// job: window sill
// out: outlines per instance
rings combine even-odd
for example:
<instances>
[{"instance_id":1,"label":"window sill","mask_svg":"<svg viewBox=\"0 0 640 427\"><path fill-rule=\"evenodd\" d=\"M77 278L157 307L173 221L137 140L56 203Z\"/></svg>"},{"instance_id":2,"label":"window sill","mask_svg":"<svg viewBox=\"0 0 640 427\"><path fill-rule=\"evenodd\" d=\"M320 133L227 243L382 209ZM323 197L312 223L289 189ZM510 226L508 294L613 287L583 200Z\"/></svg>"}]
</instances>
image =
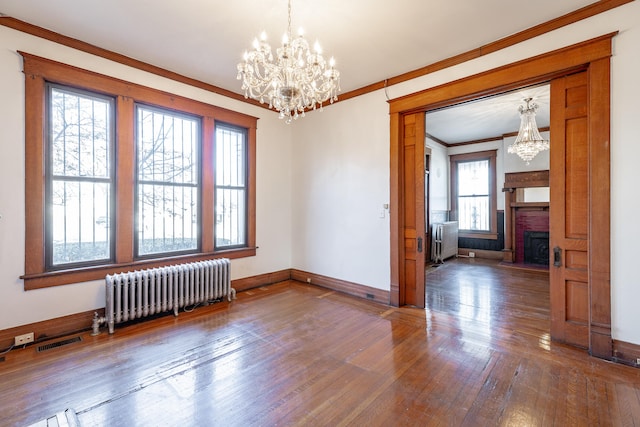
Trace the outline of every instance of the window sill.
<instances>
[{"instance_id":1,"label":"window sill","mask_svg":"<svg viewBox=\"0 0 640 427\"><path fill-rule=\"evenodd\" d=\"M224 258L234 259L253 256L256 256L256 247L206 253L192 254L167 258L159 258L144 260L140 260L128 263L123 263L94 266L69 270L61 270L30 274L26 274L20 277L24 282L24 290L31 290L63 285L104 279L106 275L131 270L137 270L158 267L180 263L195 262L215 258Z\"/></svg>"}]
</instances>

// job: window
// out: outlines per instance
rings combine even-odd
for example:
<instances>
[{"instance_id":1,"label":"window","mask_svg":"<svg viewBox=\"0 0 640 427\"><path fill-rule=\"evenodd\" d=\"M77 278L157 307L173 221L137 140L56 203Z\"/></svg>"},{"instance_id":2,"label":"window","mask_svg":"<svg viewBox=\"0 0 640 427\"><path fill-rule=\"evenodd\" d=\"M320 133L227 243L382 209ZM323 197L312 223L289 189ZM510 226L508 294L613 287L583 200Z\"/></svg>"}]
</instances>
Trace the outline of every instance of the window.
<instances>
[{"instance_id":1,"label":"window","mask_svg":"<svg viewBox=\"0 0 640 427\"><path fill-rule=\"evenodd\" d=\"M457 220L461 237L497 238L497 207L495 190L496 180L496 151L479 152L450 156L451 166L451 216L453 220Z\"/></svg>"},{"instance_id":2,"label":"window","mask_svg":"<svg viewBox=\"0 0 640 427\"><path fill-rule=\"evenodd\" d=\"M458 188L457 201L459 228L463 230L482 231L490 231L490 220L489 167L489 160L458 162Z\"/></svg>"},{"instance_id":3,"label":"window","mask_svg":"<svg viewBox=\"0 0 640 427\"><path fill-rule=\"evenodd\" d=\"M199 159L198 152L200 128L199 119L183 116L169 111L137 106L136 137L137 141L137 206L136 238L137 256L143 256L190 251L198 250L199 200Z\"/></svg>"},{"instance_id":4,"label":"window","mask_svg":"<svg viewBox=\"0 0 640 427\"><path fill-rule=\"evenodd\" d=\"M111 262L113 255L113 242L111 225L113 177L111 162L113 143L113 99L48 84L48 118L47 137L48 141L47 182L47 206L51 213L46 219L46 265L52 270L85 263Z\"/></svg>"},{"instance_id":5,"label":"window","mask_svg":"<svg viewBox=\"0 0 640 427\"><path fill-rule=\"evenodd\" d=\"M215 167L216 173L215 196L216 203L215 210L216 225L215 230L215 247L218 248L243 246L246 242L246 198L247 194L246 181L246 132L242 129L226 125L218 125L216 129L215 154Z\"/></svg>"},{"instance_id":6,"label":"window","mask_svg":"<svg viewBox=\"0 0 640 427\"><path fill-rule=\"evenodd\" d=\"M256 118L30 55L21 53L24 59L26 120L25 127L26 196L25 267L25 290L105 278L105 274L199 260L220 256L235 258L255 255L255 166Z\"/></svg>"}]
</instances>

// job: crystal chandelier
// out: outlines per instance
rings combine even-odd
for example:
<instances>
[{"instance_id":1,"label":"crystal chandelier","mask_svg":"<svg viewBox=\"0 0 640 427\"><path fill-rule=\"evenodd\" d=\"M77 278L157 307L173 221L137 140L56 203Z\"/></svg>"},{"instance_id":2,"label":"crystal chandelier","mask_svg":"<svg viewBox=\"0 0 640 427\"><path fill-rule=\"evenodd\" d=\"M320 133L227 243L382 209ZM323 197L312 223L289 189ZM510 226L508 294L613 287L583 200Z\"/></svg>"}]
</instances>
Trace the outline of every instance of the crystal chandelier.
<instances>
[{"instance_id":1,"label":"crystal chandelier","mask_svg":"<svg viewBox=\"0 0 640 427\"><path fill-rule=\"evenodd\" d=\"M513 154L517 154L528 165L533 158L541 151L547 150L550 147L549 140L544 140L540 134L535 119L536 112L538 105L531 102L533 98L525 98L526 106L521 105L519 108L521 119L521 123L518 135L516 139L508 148L508 153Z\"/></svg>"},{"instance_id":2,"label":"crystal chandelier","mask_svg":"<svg viewBox=\"0 0 640 427\"><path fill-rule=\"evenodd\" d=\"M288 1L288 23L287 32L283 37L282 46L276 50L275 59L266 40L266 35L263 31L260 40L254 39L253 50L244 53L243 61L237 65L238 74L237 79L242 81L242 87L246 99L250 97L264 103L268 101L270 107L280 112L279 117L289 123L294 119L305 115L305 110L315 109L318 105L322 111L322 104L328 100L332 103L337 100L337 93L339 89L339 72L334 68L335 62L333 58L327 63L322 55L320 45L316 42L312 52L300 30L298 38L293 39L291 35L291 0Z\"/></svg>"}]
</instances>

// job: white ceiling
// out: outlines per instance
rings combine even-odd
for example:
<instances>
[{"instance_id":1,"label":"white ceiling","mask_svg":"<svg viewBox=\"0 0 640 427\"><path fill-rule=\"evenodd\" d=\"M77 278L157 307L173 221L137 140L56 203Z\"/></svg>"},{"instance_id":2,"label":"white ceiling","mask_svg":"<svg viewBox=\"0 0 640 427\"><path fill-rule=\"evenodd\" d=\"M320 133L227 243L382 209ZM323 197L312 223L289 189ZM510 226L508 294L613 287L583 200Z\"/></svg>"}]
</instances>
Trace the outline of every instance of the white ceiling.
<instances>
[{"instance_id":1,"label":"white ceiling","mask_svg":"<svg viewBox=\"0 0 640 427\"><path fill-rule=\"evenodd\" d=\"M505 0L292 0L292 28L304 27L307 40L320 42L326 57L334 56L341 75L342 92L348 92L422 67L481 46L586 6L595 0L539 0L532 2ZM273 47L279 43L287 25L287 0L281 0L102 0L0 0L1 13L21 20L240 94L240 82L236 80L236 66L254 38L265 30Z\"/></svg>"},{"instance_id":2,"label":"white ceiling","mask_svg":"<svg viewBox=\"0 0 640 427\"><path fill-rule=\"evenodd\" d=\"M548 127L550 122L550 89L549 84L525 88L489 98L482 99L427 113L426 118L426 130L428 134L447 144L454 144L497 137L518 131L520 124L520 115L518 107L525 104L524 98L532 98L534 103L538 105L536 113L536 122L539 128Z\"/></svg>"}]
</instances>

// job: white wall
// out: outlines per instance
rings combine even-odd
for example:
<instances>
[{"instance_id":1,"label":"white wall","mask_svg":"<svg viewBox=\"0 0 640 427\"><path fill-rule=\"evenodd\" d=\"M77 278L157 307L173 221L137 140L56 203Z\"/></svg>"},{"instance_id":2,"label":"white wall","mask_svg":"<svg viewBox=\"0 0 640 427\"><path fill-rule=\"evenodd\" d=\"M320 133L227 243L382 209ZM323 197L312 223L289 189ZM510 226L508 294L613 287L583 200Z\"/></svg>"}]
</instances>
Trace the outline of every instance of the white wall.
<instances>
[{"instance_id":1,"label":"white wall","mask_svg":"<svg viewBox=\"0 0 640 427\"><path fill-rule=\"evenodd\" d=\"M388 106L382 91L358 97L355 105L350 102L342 102L327 108L322 112L313 112L293 124L293 194L292 198L293 216L293 267L299 269L381 289L389 289L390 265L389 220L388 211L384 210L384 218L380 217L382 206L389 203L389 129Z\"/></svg>"},{"instance_id":2,"label":"white wall","mask_svg":"<svg viewBox=\"0 0 640 427\"><path fill-rule=\"evenodd\" d=\"M294 128L293 213L294 225L293 266L315 272L389 290L389 235L388 222L377 219L377 208L388 199L389 163L389 126L388 107L383 90L375 93L341 102L320 113L309 114L302 125ZM438 85L619 30L619 34L614 38L612 65L611 137L612 291L612 322L614 339L640 344L640 311L636 308L640 297L640 279L635 268L634 254L640 235L635 219L640 209L640 198L634 184L640 177L640 170L637 166L640 150L636 135L640 132L637 103L640 93L637 77L640 73L640 2L635 1L607 12L480 58L388 88L389 97L394 98Z\"/></svg>"},{"instance_id":3,"label":"white wall","mask_svg":"<svg viewBox=\"0 0 640 427\"><path fill-rule=\"evenodd\" d=\"M239 278L291 268L291 133L273 112L220 96L89 55L0 26L0 179L2 183L0 197L0 330L16 326L104 307L104 281L99 281L61 286L25 292L19 276L24 274L24 235L25 231L24 208L25 193L24 178L24 78L19 50L159 89L258 117L257 148L257 242L259 248L255 257L232 261L232 278Z\"/></svg>"}]
</instances>

